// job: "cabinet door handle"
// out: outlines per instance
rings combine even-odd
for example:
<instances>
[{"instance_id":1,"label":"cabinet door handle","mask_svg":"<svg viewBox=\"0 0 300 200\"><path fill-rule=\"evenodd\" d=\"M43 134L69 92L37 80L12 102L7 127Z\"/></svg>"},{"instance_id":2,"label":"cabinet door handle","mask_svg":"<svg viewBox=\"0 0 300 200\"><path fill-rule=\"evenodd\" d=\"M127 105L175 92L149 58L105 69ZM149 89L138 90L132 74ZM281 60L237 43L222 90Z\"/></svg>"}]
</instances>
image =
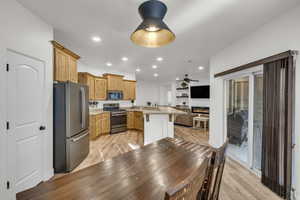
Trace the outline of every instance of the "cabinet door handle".
<instances>
[{"instance_id":1,"label":"cabinet door handle","mask_svg":"<svg viewBox=\"0 0 300 200\"><path fill-rule=\"evenodd\" d=\"M39 129L41 131L46 130L46 126L40 126Z\"/></svg>"}]
</instances>

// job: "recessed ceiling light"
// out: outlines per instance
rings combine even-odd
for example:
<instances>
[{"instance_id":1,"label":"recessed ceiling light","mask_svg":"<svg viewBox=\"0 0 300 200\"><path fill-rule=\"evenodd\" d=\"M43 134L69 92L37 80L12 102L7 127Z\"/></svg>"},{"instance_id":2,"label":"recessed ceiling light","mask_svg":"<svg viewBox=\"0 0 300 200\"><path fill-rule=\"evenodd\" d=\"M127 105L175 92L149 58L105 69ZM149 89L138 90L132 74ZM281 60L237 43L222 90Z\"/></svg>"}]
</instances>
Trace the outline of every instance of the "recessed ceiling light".
<instances>
[{"instance_id":1,"label":"recessed ceiling light","mask_svg":"<svg viewBox=\"0 0 300 200\"><path fill-rule=\"evenodd\" d=\"M156 72L154 75L154 77L158 77L159 76Z\"/></svg>"},{"instance_id":2,"label":"recessed ceiling light","mask_svg":"<svg viewBox=\"0 0 300 200\"><path fill-rule=\"evenodd\" d=\"M108 66L112 66L112 63L108 62L105 64Z\"/></svg>"},{"instance_id":3,"label":"recessed ceiling light","mask_svg":"<svg viewBox=\"0 0 300 200\"><path fill-rule=\"evenodd\" d=\"M157 68L157 65L153 65L152 68L155 69Z\"/></svg>"},{"instance_id":4,"label":"recessed ceiling light","mask_svg":"<svg viewBox=\"0 0 300 200\"><path fill-rule=\"evenodd\" d=\"M203 66L199 66L198 68L199 70L203 70L205 68Z\"/></svg>"},{"instance_id":5,"label":"recessed ceiling light","mask_svg":"<svg viewBox=\"0 0 300 200\"><path fill-rule=\"evenodd\" d=\"M128 61L128 58L126 57L122 57L122 61Z\"/></svg>"},{"instance_id":6,"label":"recessed ceiling light","mask_svg":"<svg viewBox=\"0 0 300 200\"><path fill-rule=\"evenodd\" d=\"M163 61L163 58L162 57L158 57L157 60L158 61Z\"/></svg>"},{"instance_id":7,"label":"recessed ceiling light","mask_svg":"<svg viewBox=\"0 0 300 200\"><path fill-rule=\"evenodd\" d=\"M92 40L95 42L101 42L103 40L99 37L97 36L93 36L95 37L92 37Z\"/></svg>"},{"instance_id":8,"label":"recessed ceiling light","mask_svg":"<svg viewBox=\"0 0 300 200\"><path fill-rule=\"evenodd\" d=\"M176 81L179 81L181 79L178 77L177 76Z\"/></svg>"},{"instance_id":9,"label":"recessed ceiling light","mask_svg":"<svg viewBox=\"0 0 300 200\"><path fill-rule=\"evenodd\" d=\"M136 72L140 72L141 70L142 69L138 68L137 67Z\"/></svg>"}]
</instances>

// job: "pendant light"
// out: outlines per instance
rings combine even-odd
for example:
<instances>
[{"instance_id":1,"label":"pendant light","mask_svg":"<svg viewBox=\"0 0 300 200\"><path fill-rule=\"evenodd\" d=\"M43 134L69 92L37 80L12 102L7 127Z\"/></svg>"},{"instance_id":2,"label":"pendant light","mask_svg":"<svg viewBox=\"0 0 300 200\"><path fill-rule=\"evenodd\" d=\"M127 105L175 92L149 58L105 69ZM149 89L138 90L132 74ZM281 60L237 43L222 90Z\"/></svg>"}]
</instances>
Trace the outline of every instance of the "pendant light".
<instances>
[{"instance_id":1,"label":"pendant light","mask_svg":"<svg viewBox=\"0 0 300 200\"><path fill-rule=\"evenodd\" d=\"M163 21L163 19L167 11L167 6L163 3L157 0L150 0L141 4L139 8L139 13L143 21L138 27L131 35L131 39L135 44L146 47L153 48L160 47L164 45L168 44L175 40L175 35L168 27Z\"/></svg>"}]
</instances>

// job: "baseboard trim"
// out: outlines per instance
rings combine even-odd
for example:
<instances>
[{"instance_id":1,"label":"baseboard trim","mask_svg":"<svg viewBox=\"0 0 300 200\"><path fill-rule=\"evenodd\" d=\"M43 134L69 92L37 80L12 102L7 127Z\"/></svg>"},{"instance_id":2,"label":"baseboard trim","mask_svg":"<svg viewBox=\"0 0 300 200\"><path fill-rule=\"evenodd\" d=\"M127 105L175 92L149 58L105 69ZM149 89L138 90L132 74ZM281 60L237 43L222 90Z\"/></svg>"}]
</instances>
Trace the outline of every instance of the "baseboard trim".
<instances>
[{"instance_id":1,"label":"baseboard trim","mask_svg":"<svg viewBox=\"0 0 300 200\"><path fill-rule=\"evenodd\" d=\"M43 181L47 181L53 177L54 175L54 168L50 168L52 169L46 170L48 171L44 174Z\"/></svg>"}]
</instances>

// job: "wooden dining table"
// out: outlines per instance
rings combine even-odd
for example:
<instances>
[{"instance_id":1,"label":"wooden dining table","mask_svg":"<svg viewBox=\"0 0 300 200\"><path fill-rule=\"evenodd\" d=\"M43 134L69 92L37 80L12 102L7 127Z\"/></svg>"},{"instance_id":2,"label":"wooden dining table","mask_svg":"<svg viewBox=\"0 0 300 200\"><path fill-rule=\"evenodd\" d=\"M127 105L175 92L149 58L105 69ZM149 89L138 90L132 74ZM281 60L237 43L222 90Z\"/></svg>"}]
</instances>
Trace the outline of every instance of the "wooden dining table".
<instances>
[{"instance_id":1,"label":"wooden dining table","mask_svg":"<svg viewBox=\"0 0 300 200\"><path fill-rule=\"evenodd\" d=\"M209 147L196 144L188 145L173 139L164 139L157 142L147 145L143 147L102 162L77 172L66 175L60 178L42 183L35 187L26 191L17 194L17 200L122 200L163 200L166 192L169 188L184 181L192 172L199 169L204 170L201 166L207 154L210 150Z\"/></svg>"}]
</instances>

